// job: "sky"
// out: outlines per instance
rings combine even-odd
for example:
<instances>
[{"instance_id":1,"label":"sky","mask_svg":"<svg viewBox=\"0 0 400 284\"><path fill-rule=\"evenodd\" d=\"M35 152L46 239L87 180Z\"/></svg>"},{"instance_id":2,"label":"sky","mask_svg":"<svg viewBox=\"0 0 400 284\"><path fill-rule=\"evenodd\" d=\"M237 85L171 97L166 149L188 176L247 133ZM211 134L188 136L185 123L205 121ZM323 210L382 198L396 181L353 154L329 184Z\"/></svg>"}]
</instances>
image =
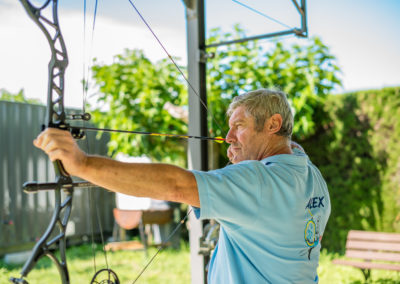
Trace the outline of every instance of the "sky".
<instances>
[{"instance_id":1,"label":"sky","mask_svg":"<svg viewBox=\"0 0 400 284\"><path fill-rule=\"evenodd\" d=\"M400 85L400 0L353 0L307 0L307 7L309 36L319 36L337 58L337 62L342 71L343 88L336 90L338 93ZM99 0L96 19L95 29L92 28L94 0L87 0L85 26L83 0L59 0L59 17L62 33L65 39L70 63L66 71L65 106L81 107L83 95L81 80L90 64L91 58L97 58L98 62L111 63L115 55L123 53L124 49L142 48L147 56L154 61L167 57L151 34L141 21L127 0ZM0 0L0 88L16 93L23 88L27 98L35 98L45 103L47 94L47 67L50 57L49 46L43 34L28 16L18 0ZM186 64L186 25L184 5L182 0L135 0L134 3L151 26L170 54L181 58L178 63ZM206 5L206 15L207 29L218 27L227 32L231 31L234 24L240 24L246 31L248 36L283 30L287 28L230 0L207 0ZM290 27L299 27L300 20L291 0L243 0L241 2ZM278 39L285 43L304 43L304 39L288 37ZM271 44L271 40L263 40L264 46ZM33 1L39 5L45 1Z\"/></svg>"}]
</instances>

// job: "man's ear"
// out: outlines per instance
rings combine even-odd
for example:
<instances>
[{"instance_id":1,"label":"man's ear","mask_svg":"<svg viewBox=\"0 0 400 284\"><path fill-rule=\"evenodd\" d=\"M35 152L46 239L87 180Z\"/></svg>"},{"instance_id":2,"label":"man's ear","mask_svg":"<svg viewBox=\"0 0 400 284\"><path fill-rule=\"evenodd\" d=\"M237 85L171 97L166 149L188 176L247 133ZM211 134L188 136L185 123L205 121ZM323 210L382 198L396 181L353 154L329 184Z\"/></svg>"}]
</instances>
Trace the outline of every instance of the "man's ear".
<instances>
[{"instance_id":1,"label":"man's ear","mask_svg":"<svg viewBox=\"0 0 400 284\"><path fill-rule=\"evenodd\" d=\"M269 134L274 134L278 132L281 129L283 120L281 115L279 114L274 114L267 120L266 125L266 129Z\"/></svg>"}]
</instances>

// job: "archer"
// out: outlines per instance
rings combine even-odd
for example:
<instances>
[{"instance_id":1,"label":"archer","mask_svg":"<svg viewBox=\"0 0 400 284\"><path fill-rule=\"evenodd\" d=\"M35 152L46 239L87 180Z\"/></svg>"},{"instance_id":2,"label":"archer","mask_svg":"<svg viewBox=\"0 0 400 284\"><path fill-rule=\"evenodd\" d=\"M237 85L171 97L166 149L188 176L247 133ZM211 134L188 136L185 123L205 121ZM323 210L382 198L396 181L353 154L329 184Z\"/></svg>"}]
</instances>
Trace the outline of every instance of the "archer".
<instances>
[{"instance_id":1,"label":"archer","mask_svg":"<svg viewBox=\"0 0 400 284\"><path fill-rule=\"evenodd\" d=\"M268 90L258 90L235 97L228 109L229 123L230 129L225 140L230 144L227 155L233 164L221 169L206 172L189 170L166 164L123 163L108 158L89 155L80 150L70 133L59 129L49 128L40 134L34 142L35 146L46 152L52 161L60 160L69 174L76 176L113 191L131 195L185 203L195 207L195 215L201 219L216 219L221 225L219 241L211 260L208 277L208 283L309 283L318 282L317 270L322 237L331 209L329 195L325 181L317 168L311 162L302 148L291 140L293 125L293 116L285 94L281 92Z\"/></svg>"}]
</instances>

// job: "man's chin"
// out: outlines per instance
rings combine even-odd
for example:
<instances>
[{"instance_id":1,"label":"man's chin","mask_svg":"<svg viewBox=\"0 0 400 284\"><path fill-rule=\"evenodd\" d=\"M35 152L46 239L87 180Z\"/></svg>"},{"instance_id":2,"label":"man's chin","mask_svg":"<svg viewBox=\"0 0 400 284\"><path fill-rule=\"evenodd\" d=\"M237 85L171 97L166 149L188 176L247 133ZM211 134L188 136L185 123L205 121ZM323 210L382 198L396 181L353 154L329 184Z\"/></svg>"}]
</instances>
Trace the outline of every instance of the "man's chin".
<instances>
[{"instance_id":1,"label":"man's chin","mask_svg":"<svg viewBox=\"0 0 400 284\"><path fill-rule=\"evenodd\" d=\"M234 164L236 164L244 160L242 159L239 158L239 157L235 157L231 159L231 163Z\"/></svg>"}]
</instances>

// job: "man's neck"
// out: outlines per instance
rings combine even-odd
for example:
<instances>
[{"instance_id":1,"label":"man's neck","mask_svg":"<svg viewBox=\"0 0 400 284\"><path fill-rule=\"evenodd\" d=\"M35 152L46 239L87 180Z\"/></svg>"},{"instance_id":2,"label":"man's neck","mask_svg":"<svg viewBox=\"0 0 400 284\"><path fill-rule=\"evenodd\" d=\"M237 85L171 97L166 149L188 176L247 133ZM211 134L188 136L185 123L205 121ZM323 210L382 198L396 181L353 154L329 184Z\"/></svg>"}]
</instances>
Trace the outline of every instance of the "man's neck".
<instances>
[{"instance_id":1,"label":"man's neck","mask_svg":"<svg viewBox=\"0 0 400 284\"><path fill-rule=\"evenodd\" d=\"M266 151L265 151L262 159L272 156L276 155L285 154L293 154L292 150L290 146L290 140L284 137L280 136L274 135L271 139L267 146Z\"/></svg>"}]
</instances>

